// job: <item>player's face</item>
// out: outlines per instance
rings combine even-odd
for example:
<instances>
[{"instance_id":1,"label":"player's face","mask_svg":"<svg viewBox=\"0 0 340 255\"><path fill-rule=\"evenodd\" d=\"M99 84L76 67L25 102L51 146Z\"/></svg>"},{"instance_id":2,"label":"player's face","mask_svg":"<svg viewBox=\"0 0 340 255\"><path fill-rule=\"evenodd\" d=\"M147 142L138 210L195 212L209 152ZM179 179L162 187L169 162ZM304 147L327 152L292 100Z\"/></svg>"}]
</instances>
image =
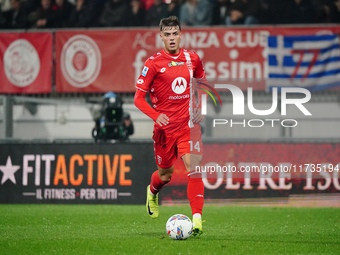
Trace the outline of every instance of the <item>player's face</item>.
<instances>
[{"instance_id":1,"label":"player's face","mask_svg":"<svg viewBox=\"0 0 340 255\"><path fill-rule=\"evenodd\" d=\"M180 29L179 31L179 27L164 27L160 35L164 45L165 52L172 54L176 54L179 53L179 47L181 36L182 35Z\"/></svg>"}]
</instances>

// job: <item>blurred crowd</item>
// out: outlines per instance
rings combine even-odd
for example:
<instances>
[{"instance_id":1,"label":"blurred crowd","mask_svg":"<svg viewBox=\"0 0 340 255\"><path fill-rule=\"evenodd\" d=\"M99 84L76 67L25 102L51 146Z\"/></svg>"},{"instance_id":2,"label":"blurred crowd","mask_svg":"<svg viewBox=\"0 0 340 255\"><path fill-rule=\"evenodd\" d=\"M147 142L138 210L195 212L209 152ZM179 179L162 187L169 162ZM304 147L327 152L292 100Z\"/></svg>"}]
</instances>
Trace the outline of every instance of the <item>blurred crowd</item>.
<instances>
[{"instance_id":1,"label":"blurred crowd","mask_svg":"<svg viewBox=\"0 0 340 255\"><path fill-rule=\"evenodd\" d=\"M135 27L144 26L149 27L158 26L160 19L172 15L178 16L184 26L205 26L218 25L231 26L235 25L288 24L340 23L340 0L0 0L0 29L59 28L106 27Z\"/></svg>"}]
</instances>

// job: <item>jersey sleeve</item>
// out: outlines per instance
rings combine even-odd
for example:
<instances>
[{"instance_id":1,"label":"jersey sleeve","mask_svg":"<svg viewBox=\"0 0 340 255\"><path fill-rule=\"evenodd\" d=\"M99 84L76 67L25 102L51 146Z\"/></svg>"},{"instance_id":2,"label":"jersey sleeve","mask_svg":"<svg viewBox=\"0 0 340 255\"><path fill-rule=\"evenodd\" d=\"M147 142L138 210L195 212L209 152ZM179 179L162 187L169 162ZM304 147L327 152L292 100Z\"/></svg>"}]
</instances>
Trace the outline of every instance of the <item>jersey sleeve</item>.
<instances>
[{"instance_id":1,"label":"jersey sleeve","mask_svg":"<svg viewBox=\"0 0 340 255\"><path fill-rule=\"evenodd\" d=\"M155 67L154 67L152 59L149 58L145 63L145 64L139 77L136 83L136 88L141 90L145 92L149 92L149 90L156 75Z\"/></svg>"},{"instance_id":2,"label":"jersey sleeve","mask_svg":"<svg viewBox=\"0 0 340 255\"><path fill-rule=\"evenodd\" d=\"M134 99L134 102L137 108L138 108L145 114L155 121L156 121L160 113L159 113L148 104L145 99L146 95L149 91L152 84L156 76L156 69L152 60L154 60L149 58L145 63L145 64L139 77L136 83L136 88L137 88Z\"/></svg>"},{"instance_id":3,"label":"jersey sleeve","mask_svg":"<svg viewBox=\"0 0 340 255\"><path fill-rule=\"evenodd\" d=\"M159 113L148 104L145 99L147 93L141 90L142 89L137 89L135 94L134 101L135 106L139 109L145 114L155 121L156 121L160 113Z\"/></svg>"},{"instance_id":4,"label":"jersey sleeve","mask_svg":"<svg viewBox=\"0 0 340 255\"><path fill-rule=\"evenodd\" d=\"M194 74L194 78L199 79L205 78L205 73L202 62L200 58L197 54L198 53L194 53L196 65Z\"/></svg>"}]
</instances>

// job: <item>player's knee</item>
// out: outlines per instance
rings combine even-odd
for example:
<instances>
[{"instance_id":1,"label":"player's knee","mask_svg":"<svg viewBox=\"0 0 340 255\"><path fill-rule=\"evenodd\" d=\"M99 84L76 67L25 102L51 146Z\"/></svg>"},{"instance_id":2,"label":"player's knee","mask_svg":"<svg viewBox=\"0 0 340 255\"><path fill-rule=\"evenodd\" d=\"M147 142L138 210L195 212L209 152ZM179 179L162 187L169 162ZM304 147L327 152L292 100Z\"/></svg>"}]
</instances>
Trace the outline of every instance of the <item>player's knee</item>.
<instances>
[{"instance_id":1,"label":"player's knee","mask_svg":"<svg viewBox=\"0 0 340 255\"><path fill-rule=\"evenodd\" d=\"M184 160L183 158L184 164L188 172L196 171L199 167L201 163L201 157L199 156L197 157L193 157L190 161L190 158L188 157L187 156Z\"/></svg>"},{"instance_id":2,"label":"player's knee","mask_svg":"<svg viewBox=\"0 0 340 255\"><path fill-rule=\"evenodd\" d=\"M191 168L196 164L194 164L189 160L185 160L184 163L185 166L187 171L190 172L194 170L194 169Z\"/></svg>"},{"instance_id":3,"label":"player's knee","mask_svg":"<svg viewBox=\"0 0 340 255\"><path fill-rule=\"evenodd\" d=\"M166 183L170 181L172 176L172 173L167 173L165 174L160 176L160 178L163 182L167 182Z\"/></svg>"}]
</instances>

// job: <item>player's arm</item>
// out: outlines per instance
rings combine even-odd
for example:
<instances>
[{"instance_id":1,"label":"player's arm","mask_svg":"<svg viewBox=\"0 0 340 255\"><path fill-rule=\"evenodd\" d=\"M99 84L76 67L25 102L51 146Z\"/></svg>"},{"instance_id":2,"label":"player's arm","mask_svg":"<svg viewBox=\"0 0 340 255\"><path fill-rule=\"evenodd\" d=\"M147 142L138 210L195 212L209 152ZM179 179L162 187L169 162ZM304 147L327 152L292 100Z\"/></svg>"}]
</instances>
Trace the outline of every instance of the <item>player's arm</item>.
<instances>
[{"instance_id":1,"label":"player's arm","mask_svg":"<svg viewBox=\"0 0 340 255\"><path fill-rule=\"evenodd\" d=\"M164 114L158 112L149 105L146 100L146 96L147 92L143 91L142 90L137 88L134 99L134 103L137 108L141 110L141 111L152 119L159 125L161 126L166 125L169 123L169 118Z\"/></svg>"},{"instance_id":2,"label":"player's arm","mask_svg":"<svg viewBox=\"0 0 340 255\"><path fill-rule=\"evenodd\" d=\"M169 118L164 114L158 112L149 105L146 100L146 95L147 93L150 89L150 87L157 75L157 73L154 67L153 60L154 59L149 58L145 63L145 64L137 82L136 85L137 90L134 98L134 102L137 108L138 108L145 114L155 121L157 124L161 126L166 125L169 123Z\"/></svg>"},{"instance_id":3,"label":"player's arm","mask_svg":"<svg viewBox=\"0 0 340 255\"><path fill-rule=\"evenodd\" d=\"M207 93L200 89L197 89L197 95L198 99L197 100L197 104L193 111L193 119L192 119L194 123L198 123L203 121L204 120L204 116L202 114L202 110L201 112L202 106L202 101L201 103L202 95ZM201 82L200 80L199 82Z\"/></svg>"},{"instance_id":4,"label":"player's arm","mask_svg":"<svg viewBox=\"0 0 340 255\"><path fill-rule=\"evenodd\" d=\"M194 109L193 114L193 121L194 123L198 123L204 120L204 116L201 113L202 101L201 103L202 95L203 94L208 94L203 90L197 88L204 88L204 84L208 84L207 80L206 79L204 70L202 62L197 54L196 55L197 59L196 66L194 74L194 78L196 79L196 86L195 90L197 93L197 105Z\"/></svg>"}]
</instances>

